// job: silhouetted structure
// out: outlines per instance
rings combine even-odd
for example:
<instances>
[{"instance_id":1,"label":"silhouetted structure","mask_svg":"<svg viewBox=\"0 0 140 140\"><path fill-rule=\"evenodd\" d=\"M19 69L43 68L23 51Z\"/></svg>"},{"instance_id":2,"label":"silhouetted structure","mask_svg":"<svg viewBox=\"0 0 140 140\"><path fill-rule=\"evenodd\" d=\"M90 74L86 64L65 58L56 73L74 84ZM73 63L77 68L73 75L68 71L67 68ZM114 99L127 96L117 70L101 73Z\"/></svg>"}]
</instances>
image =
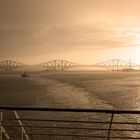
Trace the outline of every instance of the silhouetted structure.
<instances>
[{"instance_id":1,"label":"silhouetted structure","mask_svg":"<svg viewBox=\"0 0 140 140\"><path fill-rule=\"evenodd\" d=\"M1 62L0 63L0 70L3 71L10 72L16 70L21 67L25 66L25 64L21 63L11 60L6 60Z\"/></svg>"},{"instance_id":2,"label":"silhouetted structure","mask_svg":"<svg viewBox=\"0 0 140 140\"><path fill-rule=\"evenodd\" d=\"M44 67L50 70L54 71L59 70L63 71L66 70L70 68L82 66L79 64L75 63L65 60L53 60L40 64L41 67Z\"/></svg>"},{"instance_id":3,"label":"silhouetted structure","mask_svg":"<svg viewBox=\"0 0 140 140\"><path fill-rule=\"evenodd\" d=\"M140 65L138 64L132 63L131 61L127 61L116 59L111 59L113 60L106 61L99 63L98 63L91 65L83 65L76 63L65 60L54 60L48 61L44 63L43 63L35 66L45 67L44 68L51 71L64 71L71 68L78 67L98 67L108 69L114 71L133 71L134 68L139 68L140 70ZM6 60L1 62L0 63L0 70L5 72L9 72L14 71L22 67L27 66L29 66L12 60Z\"/></svg>"},{"instance_id":4,"label":"silhouetted structure","mask_svg":"<svg viewBox=\"0 0 140 140\"><path fill-rule=\"evenodd\" d=\"M132 68L139 67L140 65L130 62L132 61L127 61L116 59L111 59L113 60L106 61L99 63L98 63L92 66L99 67L101 67L109 69L113 71L127 70L126 71L128 70L129 71L134 69Z\"/></svg>"}]
</instances>

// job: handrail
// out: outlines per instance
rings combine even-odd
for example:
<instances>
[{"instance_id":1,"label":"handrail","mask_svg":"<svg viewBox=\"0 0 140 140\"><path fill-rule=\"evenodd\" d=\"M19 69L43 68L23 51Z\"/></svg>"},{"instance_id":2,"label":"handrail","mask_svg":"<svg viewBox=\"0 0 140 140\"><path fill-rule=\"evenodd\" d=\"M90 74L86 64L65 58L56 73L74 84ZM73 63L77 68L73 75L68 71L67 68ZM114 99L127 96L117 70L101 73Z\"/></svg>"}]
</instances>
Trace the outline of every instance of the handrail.
<instances>
[{"instance_id":1,"label":"handrail","mask_svg":"<svg viewBox=\"0 0 140 140\"><path fill-rule=\"evenodd\" d=\"M91 111L91 113L95 112L100 113L107 113L111 114L109 113L120 114L140 114L140 110L114 110L108 109L110 110L104 109L87 109L89 108L85 109L81 109L77 108L79 109L71 108L53 108L37 107L17 107L9 106L11 107L7 106L9 107L2 106L4 107L0 107L0 110L9 110L24 111L43 111L58 112L56 111L61 112L85 112L90 113Z\"/></svg>"},{"instance_id":2,"label":"handrail","mask_svg":"<svg viewBox=\"0 0 140 140\"><path fill-rule=\"evenodd\" d=\"M135 121L123 119L119 120L117 115L123 117L123 115L140 115L140 110L123 110L91 109L86 109L64 108L55 108L33 107L26 107L2 106L0 109L1 112L18 112L16 116L18 117L14 118L10 118L8 119L6 118L1 121L0 127L5 129L7 131L3 131L1 128L1 133L5 134L9 134L9 139L11 135L16 134L21 135L21 139L19 140L30 140L30 136L37 135L39 135L45 138L50 139L47 137L51 137L51 140L53 140L57 137L74 137L78 140L79 140L78 137L89 138L98 138L102 140L104 139L108 140L127 139L140 139L140 121L136 120ZM27 117L23 118L21 114L25 114L23 113L29 111L30 113L45 112L52 112L50 113L60 112L61 116L64 113L77 113L75 114L82 113L86 113L92 115L100 114L104 116L106 114L108 118L109 119L100 119L90 120L84 119L76 120L65 118L58 119L56 114L56 118L37 118L33 118L31 117L32 115L26 118ZM12 132L8 130L14 128L15 128L15 127L22 131L20 132ZM123 135L118 135L114 135L114 133L124 133ZM19 125L13 123L15 121L20 122ZM40 130L36 132L34 131L28 131L31 130L37 129ZM69 133L69 130L74 130L74 133ZM135 135L130 134L134 132L139 134ZM44 125L45 123L50 124L52 125ZM12 122L8 124L5 122L8 122L10 121ZM82 133L82 131L87 132L89 133ZM87 131L94 132L96 133L90 133ZM117 125L121 125L120 127L116 127ZM67 133L63 133L65 129ZM129 133L129 135L124 135L126 133ZM128 128L124 127L122 127L126 125ZM1 140L2 140L2 134L0 139ZM101 125L98 128L97 125ZM50 132L47 130L51 130L51 132ZM73 125L76 124L76 127ZM107 127L102 127L102 126L106 126ZM38 125L38 123L40 124L42 125ZM69 123L69 125L65 124ZM139 126L139 128L137 127L135 126ZM89 125L92 124L91 126ZM60 131L55 131L58 130Z\"/></svg>"}]
</instances>

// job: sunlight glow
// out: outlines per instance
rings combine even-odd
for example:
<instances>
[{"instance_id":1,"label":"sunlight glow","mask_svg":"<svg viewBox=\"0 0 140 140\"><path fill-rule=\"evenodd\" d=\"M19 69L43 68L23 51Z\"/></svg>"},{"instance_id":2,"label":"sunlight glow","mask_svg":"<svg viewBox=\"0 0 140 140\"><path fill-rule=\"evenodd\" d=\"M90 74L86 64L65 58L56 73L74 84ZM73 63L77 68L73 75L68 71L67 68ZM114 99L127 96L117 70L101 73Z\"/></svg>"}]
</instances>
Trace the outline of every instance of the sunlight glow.
<instances>
[{"instance_id":1,"label":"sunlight glow","mask_svg":"<svg viewBox=\"0 0 140 140\"><path fill-rule=\"evenodd\" d=\"M136 63L140 64L140 46L136 46L132 47L130 54L131 55L130 58ZM138 40L137 43L139 42L140 45L140 40Z\"/></svg>"},{"instance_id":2,"label":"sunlight glow","mask_svg":"<svg viewBox=\"0 0 140 140\"><path fill-rule=\"evenodd\" d=\"M135 44L140 46L140 38L134 41Z\"/></svg>"}]
</instances>

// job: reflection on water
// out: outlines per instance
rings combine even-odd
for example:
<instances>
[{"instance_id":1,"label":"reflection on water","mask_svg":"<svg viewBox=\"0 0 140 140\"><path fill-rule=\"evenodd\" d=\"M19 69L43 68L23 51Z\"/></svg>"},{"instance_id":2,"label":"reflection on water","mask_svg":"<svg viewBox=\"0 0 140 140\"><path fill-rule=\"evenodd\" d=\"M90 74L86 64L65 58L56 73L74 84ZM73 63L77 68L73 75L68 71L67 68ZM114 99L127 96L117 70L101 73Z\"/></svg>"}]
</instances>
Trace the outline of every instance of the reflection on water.
<instances>
[{"instance_id":1,"label":"reflection on water","mask_svg":"<svg viewBox=\"0 0 140 140\"><path fill-rule=\"evenodd\" d=\"M115 72L111 73L107 72L103 73L99 72L80 72L82 73L76 72L67 72L63 73L43 73L31 75L33 76L29 78L21 78L18 74L12 75L0 75L0 103L2 107L2 105L23 106L33 106L56 107L69 107L80 108L78 107L87 108L104 108L109 109L107 108L120 109L131 109L138 110L140 103L140 73L136 73L132 72L128 73L117 73Z\"/></svg>"},{"instance_id":2,"label":"reflection on water","mask_svg":"<svg viewBox=\"0 0 140 140\"><path fill-rule=\"evenodd\" d=\"M139 110L140 100L140 73L123 73L113 72L111 73L107 72L103 73L99 72L68 72L62 73L43 73L33 74L32 77L26 78L21 78L19 74L9 75L0 75L0 106L18 106L51 107L58 107L79 108L105 109L126 109ZM138 122L139 116L134 115L128 116L127 115L121 116L117 115L114 119L116 118L123 122L124 120L129 121ZM62 118L66 118L68 116L73 118L77 116L79 119L83 118L83 114L79 115L69 115L65 113L57 116L59 117L62 115ZM37 117L42 117L46 114L40 115L36 114L24 113L21 117L31 117L35 115ZM96 114L94 116L94 120L99 119L103 120L106 116L102 116L99 118ZM118 132L118 135L132 135L131 133L126 133ZM86 114L86 119L93 119L93 118L90 118L89 114ZM116 126L116 128L120 128L120 126ZM132 126L127 126L128 128L131 127L132 129ZM46 117L49 117L48 113ZM134 134L137 136L140 134ZM116 133L112 135L116 135Z\"/></svg>"}]
</instances>

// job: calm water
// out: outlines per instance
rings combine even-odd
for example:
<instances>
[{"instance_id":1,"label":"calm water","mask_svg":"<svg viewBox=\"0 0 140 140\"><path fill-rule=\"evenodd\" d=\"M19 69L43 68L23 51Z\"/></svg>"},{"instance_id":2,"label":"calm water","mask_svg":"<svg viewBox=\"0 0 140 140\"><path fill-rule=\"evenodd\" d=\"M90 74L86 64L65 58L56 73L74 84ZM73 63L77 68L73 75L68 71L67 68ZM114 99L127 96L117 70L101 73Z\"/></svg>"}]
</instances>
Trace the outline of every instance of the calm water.
<instances>
[{"instance_id":1,"label":"calm water","mask_svg":"<svg viewBox=\"0 0 140 140\"><path fill-rule=\"evenodd\" d=\"M21 78L19 74L8 75L2 74L0 76L0 105L3 106L37 106L48 107L62 107L83 108L93 108L104 109L102 108L111 109L109 108L118 109L129 109L140 110L140 73L131 72L129 73L107 72L101 73L103 72L66 72L64 73L42 73L34 74L29 78Z\"/></svg>"},{"instance_id":2,"label":"calm water","mask_svg":"<svg viewBox=\"0 0 140 140\"><path fill-rule=\"evenodd\" d=\"M45 107L57 107L80 108L105 109L127 109L140 110L140 73L130 72L131 73L107 72L73 72L53 73L37 73L32 74L32 77L26 78L21 78L19 74L0 74L0 106L22 106ZM90 120L102 120L106 121L111 118L107 115L107 116L83 113L84 114L76 114L58 113L52 114L48 113L44 114L44 112L37 113L31 113L25 112L21 114L22 118L44 118L44 117L53 119L63 119ZM116 117L118 121L130 121L139 122L139 116L132 115L134 116L120 116ZM132 136L134 135L139 137L140 133L125 133L119 132L112 135L127 136ZM90 134L105 135L101 133L99 134L92 131L87 131L83 134ZM74 134L79 133L77 130ZM39 138L34 137L35 140Z\"/></svg>"}]
</instances>

